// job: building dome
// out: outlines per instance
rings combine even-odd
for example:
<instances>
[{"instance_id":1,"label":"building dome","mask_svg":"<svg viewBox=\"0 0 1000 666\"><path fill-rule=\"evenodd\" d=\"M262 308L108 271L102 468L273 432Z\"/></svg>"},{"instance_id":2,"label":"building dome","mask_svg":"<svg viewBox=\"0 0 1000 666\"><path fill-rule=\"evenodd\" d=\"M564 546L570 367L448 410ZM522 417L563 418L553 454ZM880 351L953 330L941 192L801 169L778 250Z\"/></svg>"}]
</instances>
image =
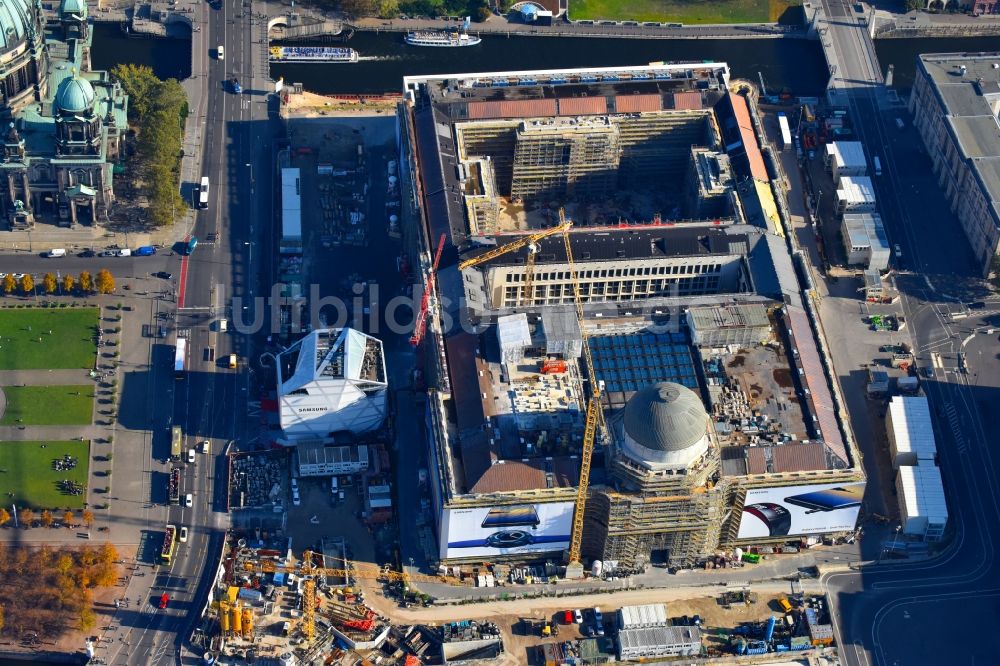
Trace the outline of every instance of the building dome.
<instances>
[{"instance_id":1,"label":"building dome","mask_svg":"<svg viewBox=\"0 0 1000 666\"><path fill-rule=\"evenodd\" d=\"M88 12L88 8L85 0L61 0L59 11L60 15L75 15L83 17L86 17Z\"/></svg>"},{"instance_id":2,"label":"building dome","mask_svg":"<svg viewBox=\"0 0 1000 666\"><path fill-rule=\"evenodd\" d=\"M90 82L78 75L75 75L64 80L60 85L55 98L55 105L59 111L66 113L82 113L92 111L95 99L95 92Z\"/></svg>"},{"instance_id":3,"label":"building dome","mask_svg":"<svg viewBox=\"0 0 1000 666\"><path fill-rule=\"evenodd\" d=\"M696 393L681 384L665 382L649 386L639 391L630 399L623 410L624 450L633 458L648 465L659 466L685 466L704 453L707 448L707 432L708 416L702 401Z\"/></svg>"},{"instance_id":4,"label":"building dome","mask_svg":"<svg viewBox=\"0 0 1000 666\"><path fill-rule=\"evenodd\" d=\"M24 43L31 32L32 21L32 10L27 0L0 0L0 52L9 52Z\"/></svg>"}]
</instances>

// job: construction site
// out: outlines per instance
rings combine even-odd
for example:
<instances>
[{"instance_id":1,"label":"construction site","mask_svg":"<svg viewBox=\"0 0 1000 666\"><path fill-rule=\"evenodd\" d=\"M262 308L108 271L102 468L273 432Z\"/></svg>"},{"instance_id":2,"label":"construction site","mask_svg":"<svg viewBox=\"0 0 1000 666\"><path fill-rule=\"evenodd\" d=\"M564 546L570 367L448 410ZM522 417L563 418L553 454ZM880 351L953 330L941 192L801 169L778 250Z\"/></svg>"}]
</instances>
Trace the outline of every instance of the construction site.
<instances>
[{"instance_id":1,"label":"construction site","mask_svg":"<svg viewBox=\"0 0 1000 666\"><path fill-rule=\"evenodd\" d=\"M443 656L464 654L459 642L467 640L464 650L476 654L483 646L474 643L485 638L499 644L499 632L488 625L436 628L397 627L364 603L367 595L404 596L412 584L422 582L461 584L459 580L448 577L401 573L390 568L351 560L347 554L351 548L341 539L322 539L315 551L307 550L295 558L290 547L292 541L277 530L271 533L259 531L252 533L231 533L207 612L191 641L213 654L239 658L255 663L311 663L322 662L415 664L418 659L425 663L444 663Z\"/></svg>"},{"instance_id":2,"label":"construction site","mask_svg":"<svg viewBox=\"0 0 1000 666\"><path fill-rule=\"evenodd\" d=\"M724 62L640 67L409 77L405 81L401 162L420 175L409 194L421 204L422 274L430 296L417 316L429 402L430 489L441 565L544 564L546 572L576 578L642 570L650 564L683 567L736 559L761 549L778 552L854 533L865 481L853 443L838 420L830 373L816 337L814 318L785 233L783 190L771 181L773 163L749 88L731 80Z\"/></svg>"}]
</instances>

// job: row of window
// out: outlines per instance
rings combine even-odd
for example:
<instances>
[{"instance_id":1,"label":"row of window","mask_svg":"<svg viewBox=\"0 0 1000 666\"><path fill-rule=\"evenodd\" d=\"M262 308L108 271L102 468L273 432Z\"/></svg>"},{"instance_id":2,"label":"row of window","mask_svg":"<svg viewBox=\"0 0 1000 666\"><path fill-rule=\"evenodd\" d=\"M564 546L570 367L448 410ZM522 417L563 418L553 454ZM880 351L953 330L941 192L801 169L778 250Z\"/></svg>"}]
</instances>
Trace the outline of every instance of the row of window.
<instances>
[{"instance_id":1,"label":"row of window","mask_svg":"<svg viewBox=\"0 0 1000 666\"><path fill-rule=\"evenodd\" d=\"M577 278L582 280L589 279L614 278L633 276L666 275L696 275L708 273L716 273L722 269L722 263L695 265L691 264L629 267L607 269L577 270ZM560 280L567 280L571 279L569 270L565 271L543 272L535 272L534 281ZM505 276L505 283L523 282L523 272L509 273Z\"/></svg>"},{"instance_id":2,"label":"row of window","mask_svg":"<svg viewBox=\"0 0 1000 666\"><path fill-rule=\"evenodd\" d=\"M581 284L580 289L582 302L588 302L630 300L660 296L685 296L713 294L718 292L719 282L718 276L701 276L683 279L641 280L634 281ZM572 285L568 284L553 284L551 285L535 285L533 303L537 305L552 304L570 304L574 302ZM524 302L523 287L505 287L502 307L516 307Z\"/></svg>"}]
</instances>

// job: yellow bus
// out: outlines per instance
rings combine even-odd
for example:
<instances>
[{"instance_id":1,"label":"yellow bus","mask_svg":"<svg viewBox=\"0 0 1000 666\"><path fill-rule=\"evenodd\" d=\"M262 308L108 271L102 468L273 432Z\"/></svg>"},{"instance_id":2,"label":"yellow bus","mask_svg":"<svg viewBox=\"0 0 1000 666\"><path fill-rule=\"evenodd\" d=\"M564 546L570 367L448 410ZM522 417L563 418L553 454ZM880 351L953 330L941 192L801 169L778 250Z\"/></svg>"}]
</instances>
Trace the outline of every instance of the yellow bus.
<instances>
[{"instance_id":1,"label":"yellow bus","mask_svg":"<svg viewBox=\"0 0 1000 666\"><path fill-rule=\"evenodd\" d=\"M164 539L161 549L161 562L167 565L171 564L172 558L175 553L177 545L177 539L178 535L176 526L167 524Z\"/></svg>"},{"instance_id":2,"label":"yellow bus","mask_svg":"<svg viewBox=\"0 0 1000 666\"><path fill-rule=\"evenodd\" d=\"M184 441L184 437L182 429L180 426L172 426L172 437L171 458L179 460L181 456Z\"/></svg>"}]
</instances>

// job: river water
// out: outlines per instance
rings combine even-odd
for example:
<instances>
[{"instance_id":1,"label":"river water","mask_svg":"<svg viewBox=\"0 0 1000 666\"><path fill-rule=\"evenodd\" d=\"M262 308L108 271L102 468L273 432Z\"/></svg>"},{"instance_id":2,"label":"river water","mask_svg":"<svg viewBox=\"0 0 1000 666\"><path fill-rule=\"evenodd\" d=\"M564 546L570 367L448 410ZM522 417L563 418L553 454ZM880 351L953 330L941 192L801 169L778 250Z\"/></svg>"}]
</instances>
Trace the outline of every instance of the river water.
<instances>
[{"instance_id":1,"label":"river water","mask_svg":"<svg viewBox=\"0 0 1000 666\"><path fill-rule=\"evenodd\" d=\"M825 61L818 41L801 39L685 40L607 39L485 36L480 46L456 49L411 47L404 44L400 33L356 33L348 44L362 55L362 62L350 64L287 64L272 67L272 78L284 77L287 83L300 82L310 91L327 94L400 92L404 75L434 74L642 64L660 60L714 60L728 62L734 77L759 81L759 74L772 94L787 89L796 95L811 96L822 94L827 78ZM96 24L92 55L93 67L108 70L120 61L151 65L159 77L185 78L190 75L190 46L188 41L161 39L129 39L113 24ZM889 62L895 65L895 87L905 91L912 83L917 53L996 50L997 38L934 39L933 38L877 40L876 49L883 71Z\"/></svg>"}]
</instances>

